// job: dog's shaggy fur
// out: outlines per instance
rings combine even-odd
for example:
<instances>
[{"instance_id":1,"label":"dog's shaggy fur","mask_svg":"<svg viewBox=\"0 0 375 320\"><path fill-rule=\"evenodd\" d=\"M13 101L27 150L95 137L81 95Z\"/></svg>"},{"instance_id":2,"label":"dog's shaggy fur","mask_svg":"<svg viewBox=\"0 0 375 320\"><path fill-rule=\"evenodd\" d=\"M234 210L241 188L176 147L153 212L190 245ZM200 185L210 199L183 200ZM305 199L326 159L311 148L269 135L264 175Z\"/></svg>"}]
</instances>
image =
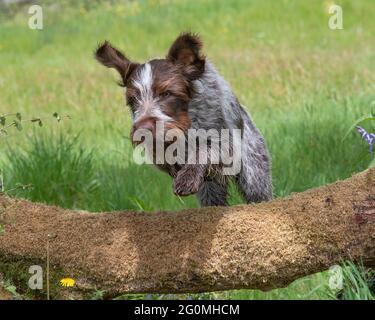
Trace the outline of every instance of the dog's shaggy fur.
<instances>
[{"instance_id":1,"label":"dog's shaggy fur","mask_svg":"<svg viewBox=\"0 0 375 320\"><path fill-rule=\"evenodd\" d=\"M132 135L136 129L149 129L155 136L155 124L158 120L164 124L166 130L177 128L186 133L190 129L218 130L225 129L240 129L242 137L242 154L241 167L239 173L231 177L223 176L221 165L202 164L168 165L156 165L174 178L174 194L185 196L196 193L202 206L227 205L227 193L229 178L233 178L237 185L239 190L247 202L258 202L272 199L272 188L270 162L269 155L263 138L251 119L236 98L228 84L216 70L212 64L202 55L202 42L198 36L188 33L179 36L172 45L165 59L154 59L142 64L132 62L123 54L107 41L96 50L96 58L105 66L116 69L120 73L122 80L122 85L127 88L126 93L126 99L132 113L133 121Z\"/></svg>"}]
</instances>

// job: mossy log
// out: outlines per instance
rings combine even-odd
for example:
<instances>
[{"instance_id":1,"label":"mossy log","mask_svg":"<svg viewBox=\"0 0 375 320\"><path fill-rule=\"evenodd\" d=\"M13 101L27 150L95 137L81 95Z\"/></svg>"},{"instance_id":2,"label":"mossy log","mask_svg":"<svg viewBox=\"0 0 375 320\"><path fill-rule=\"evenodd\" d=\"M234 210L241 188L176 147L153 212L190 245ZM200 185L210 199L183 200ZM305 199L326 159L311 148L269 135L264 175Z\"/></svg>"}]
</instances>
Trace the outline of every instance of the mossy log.
<instances>
[{"instance_id":1,"label":"mossy log","mask_svg":"<svg viewBox=\"0 0 375 320\"><path fill-rule=\"evenodd\" d=\"M2 227L0 238L0 262L10 264L14 261L39 264L46 261L46 245L49 240L51 270L56 270L77 280L78 286L101 289L111 294L128 293L165 293L202 292L246 288L266 290L285 286L300 277L324 270L346 259L361 261L367 266L375 266L375 167L345 180L269 202L251 205L239 205L231 207L212 207L171 212L142 213L138 212L111 212L93 213L59 208L29 201L0 196L0 223Z\"/></svg>"}]
</instances>

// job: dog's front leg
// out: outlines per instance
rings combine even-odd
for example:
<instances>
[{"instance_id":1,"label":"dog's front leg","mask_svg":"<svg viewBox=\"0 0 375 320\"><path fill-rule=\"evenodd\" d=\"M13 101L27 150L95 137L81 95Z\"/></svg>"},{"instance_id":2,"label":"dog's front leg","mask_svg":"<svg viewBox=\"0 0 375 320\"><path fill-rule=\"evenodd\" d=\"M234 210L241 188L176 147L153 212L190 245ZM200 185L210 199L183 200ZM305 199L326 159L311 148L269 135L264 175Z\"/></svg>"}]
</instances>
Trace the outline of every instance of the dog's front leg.
<instances>
[{"instance_id":1,"label":"dog's front leg","mask_svg":"<svg viewBox=\"0 0 375 320\"><path fill-rule=\"evenodd\" d=\"M186 196L191 195L197 193L204 181L208 166L205 164L186 164L177 174L173 181L173 190L176 195L181 196Z\"/></svg>"},{"instance_id":2,"label":"dog's front leg","mask_svg":"<svg viewBox=\"0 0 375 320\"><path fill-rule=\"evenodd\" d=\"M191 195L197 193L203 184L207 174L209 170L209 165L210 161L209 157L210 153L208 152L207 148L199 148L199 147L189 154L189 149L188 147L185 159L186 161L185 165L179 170L174 178L173 183L173 190L176 195L181 196L186 196Z\"/></svg>"}]
</instances>

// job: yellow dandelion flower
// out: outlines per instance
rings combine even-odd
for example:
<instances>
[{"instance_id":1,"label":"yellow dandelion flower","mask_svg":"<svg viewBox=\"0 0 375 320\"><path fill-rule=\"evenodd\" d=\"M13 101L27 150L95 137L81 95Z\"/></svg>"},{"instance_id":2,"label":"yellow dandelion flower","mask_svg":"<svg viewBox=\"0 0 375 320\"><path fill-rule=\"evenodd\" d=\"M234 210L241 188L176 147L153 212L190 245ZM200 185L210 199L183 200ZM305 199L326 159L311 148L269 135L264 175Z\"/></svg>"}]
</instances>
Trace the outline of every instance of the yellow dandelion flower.
<instances>
[{"instance_id":1,"label":"yellow dandelion flower","mask_svg":"<svg viewBox=\"0 0 375 320\"><path fill-rule=\"evenodd\" d=\"M75 280L71 278L64 278L60 280L60 285L64 287L73 287L75 284Z\"/></svg>"}]
</instances>

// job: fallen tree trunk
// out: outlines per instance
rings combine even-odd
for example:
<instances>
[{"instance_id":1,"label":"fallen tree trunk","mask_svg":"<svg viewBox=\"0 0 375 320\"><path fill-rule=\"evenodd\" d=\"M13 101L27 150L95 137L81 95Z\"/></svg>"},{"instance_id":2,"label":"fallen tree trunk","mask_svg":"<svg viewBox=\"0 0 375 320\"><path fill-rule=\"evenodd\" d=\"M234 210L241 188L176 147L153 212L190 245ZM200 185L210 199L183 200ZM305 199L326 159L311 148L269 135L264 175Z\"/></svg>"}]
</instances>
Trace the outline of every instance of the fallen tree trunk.
<instances>
[{"instance_id":1,"label":"fallen tree trunk","mask_svg":"<svg viewBox=\"0 0 375 320\"><path fill-rule=\"evenodd\" d=\"M138 213L134 212L91 213L70 210L0 196L0 219L3 229L0 239L0 263L10 264L14 261L24 261L26 265L45 263L47 239L49 243L51 270L61 270L62 274L76 279L79 285L102 289L112 294L136 292L197 292L244 288L268 289L285 286L297 278L323 270L346 259L357 261L361 259L366 266L375 266L375 167L342 181L266 203L228 207L216 207L186 210L179 212Z\"/></svg>"}]
</instances>

